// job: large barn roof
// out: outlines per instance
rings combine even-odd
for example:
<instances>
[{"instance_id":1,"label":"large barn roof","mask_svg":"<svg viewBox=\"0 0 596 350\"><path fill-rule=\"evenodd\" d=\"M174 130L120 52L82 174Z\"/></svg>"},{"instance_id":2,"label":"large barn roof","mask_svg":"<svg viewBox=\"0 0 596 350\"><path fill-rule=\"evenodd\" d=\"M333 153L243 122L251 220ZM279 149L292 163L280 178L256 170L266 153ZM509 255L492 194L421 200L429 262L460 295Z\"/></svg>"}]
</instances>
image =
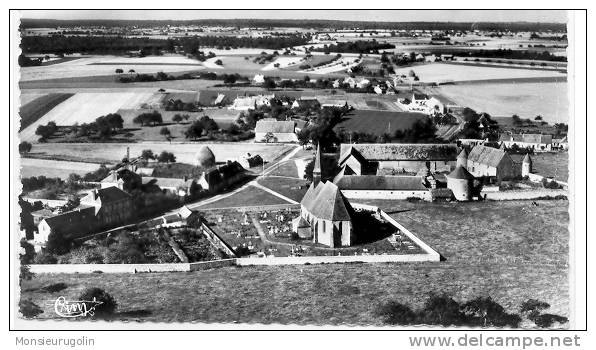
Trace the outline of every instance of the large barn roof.
<instances>
[{"instance_id":1,"label":"large barn roof","mask_svg":"<svg viewBox=\"0 0 596 350\"><path fill-rule=\"evenodd\" d=\"M468 161L472 161L478 163L483 164L494 167L497 167L500 163L507 155L505 151L498 149L481 145L478 145L473 148L468 156Z\"/></svg>"},{"instance_id":2,"label":"large barn roof","mask_svg":"<svg viewBox=\"0 0 596 350\"><path fill-rule=\"evenodd\" d=\"M435 160L446 161L455 161L458 155L459 150L456 144L341 144L340 149L341 159L346 152L351 152L350 148L352 148L360 153L367 161L431 161Z\"/></svg>"},{"instance_id":3,"label":"large barn roof","mask_svg":"<svg viewBox=\"0 0 596 350\"><path fill-rule=\"evenodd\" d=\"M295 121L289 121L267 120L260 120L256 122L255 133L269 133L267 132L276 133L294 133L295 125Z\"/></svg>"}]
</instances>

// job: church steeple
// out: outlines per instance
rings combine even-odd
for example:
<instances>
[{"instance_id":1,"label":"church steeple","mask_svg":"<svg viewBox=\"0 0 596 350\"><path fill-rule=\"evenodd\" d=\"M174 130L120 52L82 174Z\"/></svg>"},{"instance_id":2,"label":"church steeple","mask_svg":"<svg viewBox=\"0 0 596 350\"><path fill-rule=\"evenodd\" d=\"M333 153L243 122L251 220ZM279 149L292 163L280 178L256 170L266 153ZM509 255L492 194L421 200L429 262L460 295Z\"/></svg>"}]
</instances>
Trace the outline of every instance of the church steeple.
<instances>
[{"instance_id":1,"label":"church steeple","mask_svg":"<svg viewBox=\"0 0 596 350\"><path fill-rule=\"evenodd\" d=\"M320 183L321 179L321 153L320 144L318 144L317 147L316 155L315 160L313 171L313 183L315 187Z\"/></svg>"}]
</instances>

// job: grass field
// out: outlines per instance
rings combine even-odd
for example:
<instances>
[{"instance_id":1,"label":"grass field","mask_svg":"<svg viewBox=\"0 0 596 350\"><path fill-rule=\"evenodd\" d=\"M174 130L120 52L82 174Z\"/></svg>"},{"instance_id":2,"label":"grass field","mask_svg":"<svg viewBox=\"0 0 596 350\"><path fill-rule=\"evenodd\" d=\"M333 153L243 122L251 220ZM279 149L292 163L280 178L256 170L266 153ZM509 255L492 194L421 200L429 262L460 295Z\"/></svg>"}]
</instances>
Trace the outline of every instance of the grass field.
<instances>
[{"instance_id":1,"label":"grass field","mask_svg":"<svg viewBox=\"0 0 596 350\"><path fill-rule=\"evenodd\" d=\"M192 69L204 69L198 61L181 56L161 56L133 57L103 56L90 56L46 66L30 67L22 67L20 81L79 77L94 76L109 76L114 75L116 69L122 69L125 76L131 69L138 73L147 74L162 71L167 72L186 71Z\"/></svg>"},{"instance_id":2,"label":"grass field","mask_svg":"<svg viewBox=\"0 0 596 350\"><path fill-rule=\"evenodd\" d=\"M397 75L408 75L409 70L413 70L419 78L421 82L433 82L445 80L462 81L502 79L534 78L555 77L564 77L567 75L557 72L526 69L518 69L490 67L471 66L454 64L438 63L432 63L428 64L413 67L409 67L396 69Z\"/></svg>"},{"instance_id":3,"label":"grass field","mask_svg":"<svg viewBox=\"0 0 596 350\"><path fill-rule=\"evenodd\" d=\"M377 135L381 135L385 133L393 134L397 130L402 130L410 128L417 120L422 120L427 117L421 113L399 112L378 111L368 110L356 110L349 113L342 122L335 127L336 131L340 130L371 133Z\"/></svg>"},{"instance_id":4,"label":"grass field","mask_svg":"<svg viewBox=\"0 0 596 350\"><path fill-rule=\"evenodd\" d=\"M20 158L21 168L21 176L23 178L42 175L48 177L58 177L65 180L71 173L75 173L81 175L97 170L100 164L77 162L72 162L29 158Z\"/></svg>"},{"instance_id":5,"label":"grass field","mask_svg":"<svg viewBox=\"0 0 596 350\"><path fill-rule=\"evenodd\" d=\"M278 193L295 201L300 202L304 196L308 188L307 187L308 182L306 180L294 179L290 179L282 177L267 177L263 178L258 178L258 183Z\"/></svg>"},{"instance_id":6,"label":"grass field","mask_svg":"<svg viewBox=\"0 0 596 350\"><path fill-rule=\"evenodd\" d=\"M285 204L289 204L288 202L263 190L253 186L249 186L232 195L216 201L201 206L197 209L232 208L247 206L276 205Z\"/></svg>"},{"instance_id":7,"label":"grass field","mask_svg":"<svg viewBox=\"0 0 596 350\"><path fill-rule=\"evenodd\" d=\"M566 152L558 152L556 153L538 153L531 156L533 163L533 172L546 177L551 177L564 182L569 182L569 154Z\"/></svg>"},{"instance_id":8,"label":"grass field","mask_svg":"<svg viewBox=\"0 0 596 350\"><path fill-rule=\"evenodd\" d=\"M34 133L38 125L44 125L51 121L55 121L57 125L68 126L78 123L80 124L94 121L97 117L115 112L122 108L128 109L137 108L143 103L152 97L154 93L146 92L119 92L115 93L78 93L71 97L48 112L36 121L23 130L19 135L22 140L30 141L36 141L39 137Z\"/></svg>"},{"instance_id":9,"label":"grass field","mask_svg":"<svg viewBox=\"0 0 596 350\"><path fill-rule=\"evenodd\" d=\"M67 93L52 93L47 95L42 95L28 102L23 102L19 112L21 119L21 125L20 130L22 131L45 115L54 108L68 99L73 96L73 94Z\"/></svg>"},{"instance_id":10,"label":"grass field","mask_svg":"<svg viewBox=\"0 0 596 350\"><path fill-rule=\"evenodd\" d=\"M569 123L569 103L567 95L568 88L566 82L546 82L542 83L512 83L457 85L445 85L434 90L463 106L467 106L479 112L486 112L493 116L502 116L511 117L514 113L523 118L529 118L533 120L537 115L541 115L545 121L552 123L560 122Z\"/></svg>"},{"instance_id":11,"label":"grass field","mask_svg":"<svg viewBox=\"0 0 596 350\"><path fill-rule=\"evenodd\" d=\"M100 287L113 295L118 303L121 317L133 320L171 322L232 322L255 323L382 325L382 321L374 312L379 304L391 298L419 308L429 292L448 293L460 301L479 296L490 296L511 312L519 312L519 304L529 298L536 298L552 304L548 312L569 316L567 252L567 201L541 201L538 207L531 206L530 202L476 203L467 205L400 202L400 209L409 211L393 215L422 239L435 247L448 259L444 262L401 264L360 264L227 268L187 273L39 275L30 281L24 281L22 297L38 304L44 311L40 318L55 318L52 306L42 301L63 296L74 301L85 287ZM68 289L52 294L26 290L61 282L66 283ZM133 316L141 310L144 316Z\"/></svg>"},{"instance_id":12,"label":"grass field","mask_svg":"<svg viewBox=\"0 0 596 350\"><path fill-rule=\"evenodd\" d=\"M238 143L171 143L163 142L125 143L106 143L102 144L84 143L55 143L49 144L43 143L34 145L33 152L46 157L57 156L66 157L70 160L86 161L90 159L99 163L105 162L110 163L119 162L126 154L126 148L130 147L130 156L139 156L143 150L150 149L157 154L163 151L173 152L179 162L194 164L196 154L202 146L208 146L214 152L217 162L223 162L229 159L236 159L242 155L248 153L261 155L265 161L271 161L292 148L290 145L272 144Z\"/></svg>"}]
</instances>

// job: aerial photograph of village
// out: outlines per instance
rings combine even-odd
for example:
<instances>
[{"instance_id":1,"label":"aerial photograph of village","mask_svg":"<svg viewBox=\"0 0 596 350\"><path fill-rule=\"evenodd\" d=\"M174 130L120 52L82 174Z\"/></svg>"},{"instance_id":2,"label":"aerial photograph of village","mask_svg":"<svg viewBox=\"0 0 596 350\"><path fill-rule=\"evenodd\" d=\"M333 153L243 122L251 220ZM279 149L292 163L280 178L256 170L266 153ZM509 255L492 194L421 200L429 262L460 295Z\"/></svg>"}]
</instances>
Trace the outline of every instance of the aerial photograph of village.
<instances>
[{"instance_id":1,"label":"aerial photograph of village","mask_svg":"<svg viewBox=\"0 0 596 350\"><path fill-rule=\"evenodd\" d=\"M457 21L437 16L433 21L376 9L358 20L353 11L339 11L335 18L298 13L247 15L240 11L183 11L168 18L100 12L79 17L76 11L20 11L18 65L18 118L10 118L17 131L19 177L11 181L18 191L15 261L20 265L18 317L24 320L68 320L68 328L87 321L180 322L208 324L308 325L398 327L406 326L538 329L570 329L569 139L568 36L566 11L551 11L541 20L483 14L484 20Z\"/></svg>"}]
</instances>

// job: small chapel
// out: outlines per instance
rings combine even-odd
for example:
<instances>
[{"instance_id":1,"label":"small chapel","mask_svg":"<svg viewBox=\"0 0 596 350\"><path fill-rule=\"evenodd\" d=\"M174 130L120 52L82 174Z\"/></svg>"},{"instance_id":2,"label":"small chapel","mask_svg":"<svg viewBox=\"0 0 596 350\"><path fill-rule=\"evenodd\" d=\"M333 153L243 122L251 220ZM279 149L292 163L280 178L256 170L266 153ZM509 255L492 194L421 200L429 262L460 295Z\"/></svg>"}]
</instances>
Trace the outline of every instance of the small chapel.
<instances>
[{"instance_id":1,"label":"small chapel","mask_svg":"<svg viewBox=\"0 0 596 350\"><path fill-rule=\"evenodd\" d=\"M343 195L337 185L330 181L322 181L321 176L321 150L319 145L317 148L313 173L313 180L308 190L301 201L301 209L300 216L293 220L293 227L294 231L300 238L307 239L312 239L314 243L318 243L333 248L344 247L353 245L355 240L353 225L354 210L347 199Z\"/></svg>"}]
</instances>

